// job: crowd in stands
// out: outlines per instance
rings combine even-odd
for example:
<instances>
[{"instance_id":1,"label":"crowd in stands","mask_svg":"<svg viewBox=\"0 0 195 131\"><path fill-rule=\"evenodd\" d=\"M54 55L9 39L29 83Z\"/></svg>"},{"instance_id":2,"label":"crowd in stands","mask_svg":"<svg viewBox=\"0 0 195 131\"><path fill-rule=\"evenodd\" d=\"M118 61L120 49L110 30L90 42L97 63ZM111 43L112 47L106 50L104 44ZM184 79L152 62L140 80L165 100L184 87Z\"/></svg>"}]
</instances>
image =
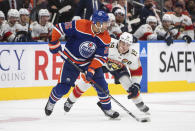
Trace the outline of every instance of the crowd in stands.
<instances>
[{"instance_id":1,"label":"crowd in stands","mask_svg":"<svg viewBox=\"0 0 195 131\"><path fill-rule=\"evenodd\" d=\"M160 0L91 0L0 0L0 42L23 42L36 41L41 42L49 40L51 35L52 29L57 23L64 22L69 22L75 20L82 19L86 19L90 20L92 15L94 11L98 10L102 10L108 13L110 21L109 27L108 31L109 31L111 37L118 39L122 32L129 32L133 34L138 40L165 40L169 46L176 39L180 40L184 40L189 43L194 40L195 14L195 0L163 0L163 9L159 6ZM65 36L61 36L61 40L66 40Z\"/></svg>"}]
</instances>

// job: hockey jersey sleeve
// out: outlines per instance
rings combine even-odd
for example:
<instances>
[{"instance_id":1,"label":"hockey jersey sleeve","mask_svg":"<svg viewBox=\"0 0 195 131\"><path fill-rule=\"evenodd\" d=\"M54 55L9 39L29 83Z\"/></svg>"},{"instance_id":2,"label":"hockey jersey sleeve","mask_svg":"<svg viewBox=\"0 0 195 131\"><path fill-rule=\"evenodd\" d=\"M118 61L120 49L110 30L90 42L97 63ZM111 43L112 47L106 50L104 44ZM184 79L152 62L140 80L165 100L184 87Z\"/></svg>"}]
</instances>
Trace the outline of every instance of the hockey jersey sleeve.
<instances>
[{"instance_id":1,"label":"hockey jersey sleeve","mask_svg":"<svg viewBox=\"0 0 195 131\"><path fill-rule=\"evenodd\" d=\"M127 60L132 61L128 64L127 65L127 66L131 74L131 78L133 83L140 83L142 78L142 66L140 60L140 58L137 52L138 51L136 51L133 49L131 49L130 54L129 56L132 56L127 58L130 58Z\"/></svg>"},{"instance_id":2,"label":"hockey jersey sleeve","mask_svg":"<svg viewBox=\"0 0 195 131\"><path fill-rule=\"evenodd\" d=\"M49 45L49 48L51 52L55 52L61 48L61 45L59 40L61 36L65 34L67 36L72 36L74 34L75 30L75 21L71 21L73 22L68 22L56 24L56 25L53 29L52 31L51 40L48 45Z\"/></svg>"}]
</instances>

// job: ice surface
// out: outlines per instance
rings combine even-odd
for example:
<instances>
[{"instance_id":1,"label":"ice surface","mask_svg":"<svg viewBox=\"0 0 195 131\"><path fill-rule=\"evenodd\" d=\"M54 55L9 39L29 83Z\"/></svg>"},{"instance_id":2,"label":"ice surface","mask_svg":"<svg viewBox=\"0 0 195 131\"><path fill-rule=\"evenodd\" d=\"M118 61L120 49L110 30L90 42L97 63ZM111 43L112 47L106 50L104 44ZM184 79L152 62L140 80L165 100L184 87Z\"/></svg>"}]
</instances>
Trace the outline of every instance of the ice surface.
<instances>
[{"instance_id":1,"label":"ice surface","mask_svg":"<svg viewBox=\"0 0 195 131\"><path fill-rule=\"evenodd\" d=\"M103 112L100 110L96 104L97 100L97 97L81 97L73 107L70 112L65 114L63 107L64 102L66 98L61 99L55 106L54 111L52 115L48 117L44 115L44 109L47 99L26 100L6 101L0 101L0 131L58 131L56 130L65 131L195 131L195 92L184 92L180 93L163 93L141 94L145 102L150 108L151 118L151 122L145 123L141 123L136 121L122 109L113 101L112 102L113 109L118 111L120 114L120 119L112 120L104 116ZM143 115L135 106L125 95L114 95L113 97L123 104L131 112L139 117Z\"/></svg>"}]
</instances>

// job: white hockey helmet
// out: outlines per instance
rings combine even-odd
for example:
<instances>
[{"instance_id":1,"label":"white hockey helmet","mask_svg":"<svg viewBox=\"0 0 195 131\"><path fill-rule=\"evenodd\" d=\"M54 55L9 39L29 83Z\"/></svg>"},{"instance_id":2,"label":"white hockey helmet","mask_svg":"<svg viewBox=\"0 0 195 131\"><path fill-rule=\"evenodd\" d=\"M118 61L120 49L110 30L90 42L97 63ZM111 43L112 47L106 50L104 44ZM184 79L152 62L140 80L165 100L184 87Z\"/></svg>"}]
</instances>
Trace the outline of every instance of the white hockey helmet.
<instances>
[{"instance_id":1,"label":"white hockey helmet","mask_svg":"<svg viewBox=\"0 0 195 131\"><path fill-rule=\"evenodd\" d=\"M0 18L4 18L5 20L5 16L3 12L1 10L0 13Z\"/></svg>"},{"instance_id":2,"label":"white hockey helmet","mask_svg":"<svg viewBox=\"0 0 195 131\"><path fill-rule=\"evenodd\" d=\"M164 14L162 18L162 21L168 21L172 22L171 16L168 14Z\"/></svg>"},{"instance_id":3,"label":"white hockey helmet","mask_svg":"<svg viewBox=\"0 0 195 131\"><path fill-rule=\"evenodd\" d=\"M9 10L7 16L8 14L8 18L11 17L18 17L19 19L19 13L17 9L11 9Z\"/></svg>"},{"instance_id":4,"label":"white hockey helmet","mask_svg":"<svg viewBox=\"0 0 195 131\"><path fill-rule=\"evenodd\" d=\"M133 35L127 32L125 32L121 34L119 40L120 41L122 41L129 44L129 45L133 44Z\"/></svg>"},{"instance_id":5,"label":"white hockey helmet","mask_svg":"<svg viewBox=\"0 0 195 131\"><path fill-rule=\"evenodd\" d=\"M29 15L29 11L27 9L23 8L22 7L19 11L19 14L22 15Z\"/></svg>"},{"instance_id":6,"label":"white hockey helmet","mask_svg":"<svg viewBox=\"0 0 195 131\"><path fill-rule=\"evenodd\" d=\"M150 21L151 22L157 23L157 20L155 16L148 16L146 20L146 22L148 25Z\"/></svg>"},{"instance_id":7,"label":"white hockey helmet","mask_svg":"<svg viewBox=\"0 0 195 131\"><path fill-rule=\"evenodd\" d=\"M125 15L125 11L123 9L119 8L120 9L116 9L116 11L114 13L115 15L120 14Z\"/></svg>"},{"instance_id":8,"label":"white hockey helmet","mask_svg":"<svg viewBox=\"0 0 195 131\"><path fill-rule=\"evenodd\" d=\"M42 16L49 16L50 18L50 14L48 10L46 9L40 9L38 14L39 18Z\"/></svg>"},{"instance_id":9,"label":"white hockey helmet","mask_svg":"<svg viewBox=\"0 0 195 131\"><path fill-rule=\"evenodd\" d=\"M109 20L111 21L115 21L116 20L114 14L112 13L108 13Z\"/></svg>"}]
</instances>

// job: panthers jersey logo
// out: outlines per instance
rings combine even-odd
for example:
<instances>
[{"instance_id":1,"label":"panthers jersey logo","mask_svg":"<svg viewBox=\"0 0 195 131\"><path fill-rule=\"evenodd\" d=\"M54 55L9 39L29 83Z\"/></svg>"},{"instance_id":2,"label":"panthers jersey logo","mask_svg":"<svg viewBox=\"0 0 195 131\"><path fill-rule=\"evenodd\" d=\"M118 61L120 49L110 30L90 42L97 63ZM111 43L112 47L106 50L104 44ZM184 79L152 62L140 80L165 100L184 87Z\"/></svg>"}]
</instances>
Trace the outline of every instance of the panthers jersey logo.
<instances>
[{"instance_id":1,"label":"panthers jersey logo","mask_svg":"<svg viewBox=\"0 0 195 131\"><path fill-rule=\"evenodd\" d=\"M79 48L79 51L82 57L83 56L84 58L88 58L92 56L95 52L96 48L96 44L90 41L86 41L82 43Z\"/></svg>"},{"instance_id":2,"label":"panthers jersey logo","mask_svg":"<svg viewBox=\"0 0 195 131\"><path fill-rule=\"evenodd\" d=\"M107 65L107 67L111 70L118 70L123 68L124 66L122 63L116 60L115 60L108 58Z\"/></svg>"}]
</instances>

